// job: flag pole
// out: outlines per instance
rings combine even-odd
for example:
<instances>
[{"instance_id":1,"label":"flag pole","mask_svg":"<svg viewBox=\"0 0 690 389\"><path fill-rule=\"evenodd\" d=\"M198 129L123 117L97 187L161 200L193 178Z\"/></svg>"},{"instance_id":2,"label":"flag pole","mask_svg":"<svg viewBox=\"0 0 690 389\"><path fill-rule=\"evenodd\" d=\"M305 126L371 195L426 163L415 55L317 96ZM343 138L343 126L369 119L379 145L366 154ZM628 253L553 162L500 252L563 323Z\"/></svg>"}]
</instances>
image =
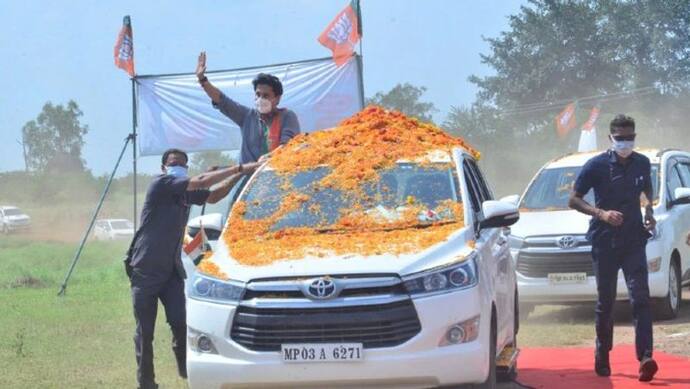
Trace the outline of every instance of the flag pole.
<instances>
[{"instance_id":1,"label":"flag pole","mask_svg":"<svg viewBox=\"0 0 690 389\"><path fill-rule=\"evenodd\" d=\"M358 32L360 36L359 44L360 54L363 58L363 29L362 16L360 0L355 0L357 5L357 12L358 28Z\"/></svg>"},{"instance_id":2,"label":"flag pole","mask_svg":"<svg viewBox=\"0 0 690 389\"><path fill-rule=\"evenodd\" d=\"M356 4L356 8L358 25L358 32L360 37L359 42L359 48L360 52L357 58L358 62L358 80L360 89L360 93L361 105L360 109L362 109L366 106L365 99L364 87L363 70L363 28L361 7L360 0L355 0Z\"/></svg>"},{"instance_id":3,"label":"flag pole","mask_svg":"<svg viewBox=\"0 0 690 389\"><path fill-rule=\"evenodd\" d=\"M137 230L137 169L137 133L136 126L137 128L136 101L136 77L131 77L132 89L132 131L131 138L132 136L133 164L133 218L134 230Z\"/></svg>"}]
</instances>

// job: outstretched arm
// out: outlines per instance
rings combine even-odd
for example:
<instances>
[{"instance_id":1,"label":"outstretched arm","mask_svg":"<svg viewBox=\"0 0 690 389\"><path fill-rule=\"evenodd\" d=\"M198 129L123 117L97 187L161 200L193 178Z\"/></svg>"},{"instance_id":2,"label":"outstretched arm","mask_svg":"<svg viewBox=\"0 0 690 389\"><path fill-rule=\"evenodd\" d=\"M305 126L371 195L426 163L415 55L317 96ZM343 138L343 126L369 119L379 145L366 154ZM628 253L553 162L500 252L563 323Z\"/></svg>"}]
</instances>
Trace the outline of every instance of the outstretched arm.
<instances>
[{"instance_id":1,"label":"outstretched arm","mask_svg":"<svg viewBox=\"0 0 690 389\"><path fill-rule=\"evenodd\" d=\"M237 173L224 180L216 187L212 188L209 196L206 201L208 203L214 204L225 198L238 181L242 178L243 174Z\"/></svg>"},{"instance_id":2,"label":"outstretched arm","mask_svg":"<svg viewBox=\"0 0 690 389\"><path fill-rule=\"evenodd\" d=\"M199 55L196 70L196 74L199 81L203 89L215 104L219 104L221 97L221 93L219 89L212 85L210 81L209 82L205 75L206 69L206 54L203 50Z\"/></svg>"},{"instance_id":3,"label":"outstretched arm","mask_svg":"<svg viewBox=\"0 0 690 389\"><path fill-rule=\"evenodd\" d=\"M248 174L256 170L261 163L255 162L243 165L242 164L209 172L206 172L191 178L187 187L187 191L192 191L200 189L205 189L217 184L226 179L236 174Z\"/></svg>"}]
</instances>

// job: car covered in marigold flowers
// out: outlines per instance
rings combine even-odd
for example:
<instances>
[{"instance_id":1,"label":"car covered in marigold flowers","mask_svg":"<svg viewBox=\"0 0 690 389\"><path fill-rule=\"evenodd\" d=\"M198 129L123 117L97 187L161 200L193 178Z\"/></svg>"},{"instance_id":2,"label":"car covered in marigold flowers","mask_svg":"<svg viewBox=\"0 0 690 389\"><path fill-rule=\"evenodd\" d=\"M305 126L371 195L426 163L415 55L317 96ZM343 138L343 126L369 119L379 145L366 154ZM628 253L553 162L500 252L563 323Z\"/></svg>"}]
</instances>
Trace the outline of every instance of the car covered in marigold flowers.
<instances>
[{"instance_id":1,"label":"car covered in marigold flowers","mask_svg":"<svg viewBox=\"0 0 690 389\"><path fill-rule=\"evenodd\" d=\"M479 154L461 139L452 137L436 127L377 107L369 107L330 130L299 136L280 149L251 177L235 202L214 252L204 258L188 282L188 380L191 388L262 387L426 387L470 383L493 389L498 376L515 374L516 338L518 327L516 279L507 239L508 227L520 218L516 205L495 200L477 165Z\"/></svg>"}]
</instances>

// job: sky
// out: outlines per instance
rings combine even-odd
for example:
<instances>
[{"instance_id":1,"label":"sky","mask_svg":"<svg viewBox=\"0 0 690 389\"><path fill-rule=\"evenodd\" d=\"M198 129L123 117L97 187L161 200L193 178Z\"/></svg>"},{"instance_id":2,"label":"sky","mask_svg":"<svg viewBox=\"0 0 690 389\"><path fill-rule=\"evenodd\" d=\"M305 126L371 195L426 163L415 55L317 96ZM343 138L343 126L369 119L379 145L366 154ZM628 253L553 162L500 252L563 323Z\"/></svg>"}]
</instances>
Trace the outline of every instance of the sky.
<instances>
[{"instance_id":1,"label":"sky","mask_svg":"<svg viewBox=\"0 0 690 389\"><path fill-rule=\"evenodd\" d=\"M88 168L97 176L110 173L132 126L131 84L127 74L113 65L113 48L124 15L131 15L134 34L136 74L194 72L199 51L206 50L208 71L288 62L329 56L330 52L315 39L348 1L344 0L273 0L115 1L0 0L0 14L4 16L0 28L0 69L0 171L24 170L21 143L21 127L38 115L46 102L65 104L71 99L77 102L84 114L80 121L89 127L83 154ZM466 80L471 75L489 75L492 69L481 63L480 54L489 54L489 45L482 37L497 37L509 28L508 16L517 13L524 0L361 0L363 28L363 74L366 97L405 82L429 88L422 99L434 103L439 112L434 116L437 122L443 121L451 106L472 104L477 88ZM140 157L139 173L158 173L159 157ZM132 171L132 153L129 149L116 175L121 176Z\"/></svg>"}]
</instances>

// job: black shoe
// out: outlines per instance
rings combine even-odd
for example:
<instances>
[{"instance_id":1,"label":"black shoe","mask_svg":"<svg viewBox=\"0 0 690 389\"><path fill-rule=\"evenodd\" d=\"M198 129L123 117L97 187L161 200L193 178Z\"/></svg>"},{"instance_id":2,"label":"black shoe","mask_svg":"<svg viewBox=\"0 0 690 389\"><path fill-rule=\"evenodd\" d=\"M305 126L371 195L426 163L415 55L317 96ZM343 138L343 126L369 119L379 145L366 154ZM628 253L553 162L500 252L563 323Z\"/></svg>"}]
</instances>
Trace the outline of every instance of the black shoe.
<instances>
[{"instance_id":1,"label":"black shoe","mask_svg":"<svg viewBox=\"0 0 690 389\"><path fill-rule=\"evenodd\" d=\"M609 356L608 352L604 352L600 353L598 351L595 355L595 371L597 375L603 377L607 377L611 375L611 372L609 360Z\"/></svg>"},{"instance_id":2,"label":"black shoe","mask_svg":"<svg viewBox=\"0 0 690 389\"><path fill-rule=\"evenodd\" d=\"M639 375L638 381L643 382L647 382L651 381L654 377L658 370L658 366L656 362L651 358L645 358L640 362Z\"/></svg>"}]
</instances>

